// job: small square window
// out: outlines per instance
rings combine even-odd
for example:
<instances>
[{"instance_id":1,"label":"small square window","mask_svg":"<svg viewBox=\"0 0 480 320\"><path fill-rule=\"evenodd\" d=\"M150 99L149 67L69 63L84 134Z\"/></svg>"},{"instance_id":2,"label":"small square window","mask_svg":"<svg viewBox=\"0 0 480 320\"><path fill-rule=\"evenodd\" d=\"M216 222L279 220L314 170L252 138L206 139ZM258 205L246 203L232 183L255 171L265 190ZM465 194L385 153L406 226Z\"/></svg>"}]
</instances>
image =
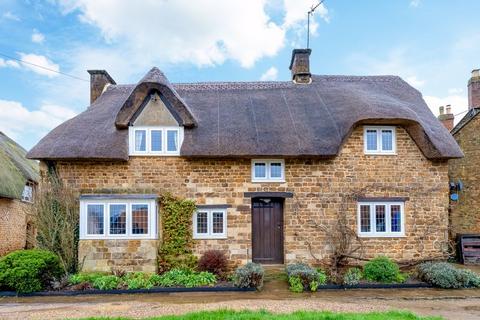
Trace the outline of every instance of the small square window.
<instances>
[{"instance_id":1,"label":"small square window","mask_svg":"<svg viewBox=\"0 0 480 320\"><path fill-rule=\"evenodd\" d=\"M167 130L167 151L172 152L176 152L178 149L178 131L176 130Z\"/></svg>"},{"instance_id":2,"label":"small square window","mask_svg":"<svg viewBox=\"0 0 480 320\"><path fill-rule=\"evenodd\" d=\"M404 227L404 202L360 202L358 205L358 232L361 237L395 237L404 236L405 232Z\"/></svg>"},{"instance_id":3,"label":"small square window","mask_svg":"<svg viewBox=\"0 0 480 320\"><path fill-rule=\"evenodd\" d=\"M382 154L388 154L392 155L396 153L395 127L383 127L366 126L364 129L364 153L367 154L381 155Z\"/></svg>"},{"instance_id":4,"label":"small square window","mask_svg":"<svg viewBox=\"0 0 480 320\"><path fill-rule=\"evenodd\" d=\"M22 200L28 202L32 202L33 200L33 187L34 186L26 184L28 185L25 185L22 194Z\"/></svg>"},{"instance_id":5,"label":"small square window","mask_svg":"<svg viewBox=\"0 0 480 320\"><path fill-rule=\"evenodd\" d=\"M161 152L162 150L162 131L160 130L151 130L151 151L154 152Z\"/></svg>"},{"instance_id":6,"label":"small square window","mask_svg":"<svg viewBox=\"0 0 480 320\"><path fill-rule=\"evenodd\" d=\"M284 160L252 160L252 182L284 182Z\"/></svg>"},{"instance_id":7,"label":"small square window","mask_svg":"<svg viewBox=\"0 0 480 320\"><path fill-rule=\"evenodd\" d=\"M204 210L198 211L194 214L193 221L193 232L194 238L199 239L211 239L226 238L227 235L226 230L226 209L218 209Z\"/></svg>"},{"instance_id":8,"label":"small square window","mask_svg":"<svg viewBox=\"0 0 480 320\"><path fill-rule=\"evenodd\" d=\"M104 235L104 204L88 204L87 207L87 234L94 235Z\"/></svg>"},{"instance_id":9,"label":"small square window","mask_svg":"<svg viewBox=\"0 0 480 320\"><path fill-rule=\"evenodd\" d=\"M135 130L135 151L145 152L146 150L146 130Z\"/></svg>"}]
</instances>

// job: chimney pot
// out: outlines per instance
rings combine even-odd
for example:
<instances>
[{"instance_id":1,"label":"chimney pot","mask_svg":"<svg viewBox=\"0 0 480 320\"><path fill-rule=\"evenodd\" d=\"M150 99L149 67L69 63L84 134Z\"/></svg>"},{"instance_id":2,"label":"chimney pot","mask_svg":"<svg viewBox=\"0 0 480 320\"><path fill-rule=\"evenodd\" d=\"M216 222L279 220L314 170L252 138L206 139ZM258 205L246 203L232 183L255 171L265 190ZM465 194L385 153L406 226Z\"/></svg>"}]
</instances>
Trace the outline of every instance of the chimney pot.
<instances>
[{"instance_id":1,"label":"chimney pot","mask_svg":"<svg viewBox=\"0 0 480 320\"><path fill-rule=\"evenodd\" d=\"M480 107L480 69L474 69L471 73L471 77L468 82L468 102L469 110L471 109Z\"/></svg>"},{"instance_id":2,"label":"chimney pot","mask_svg":"<svg viewBox=\"0 0 480 320\"><path fill-rule=\"evenodd\" d=\"M294 49L292 52L292 56L290 66L289 68L291 71L293 83L303 84L307 84L311 83L311 76L309 62L309 57L311 53L311 49Z\"/></svg>"},{"instance_id":3,"label":"chimney pot","mask_svg":"<svg viewBox=\"0 0 480 320\"><path fill-rule=\"evenodd\" d=\"M451 114L451 105L446 105L446 114Z\"/></svg>"},{"instance_id":4,"label":"chimney pot","mask_svg":"<svg viewBox=\"0 0 480 320\"><path fill-rule=\"evenodd\" d=\"M442 115L444 114L444 108L445 107L441 106L439 108L439 114Z\"/></svg>"},{"instance_id":5,"label":"chimney pot","mask_svg":"<svg viewBox=\"0 0 480 320\"><path fill-rule=\"evenodd\" d=\"M90 103L92 104L103 92L106 86L111 84L115 85L117 83L113 79L108 73L107 71L103 70L87 70L90 75Z\"/></svg>"}]
</instances>

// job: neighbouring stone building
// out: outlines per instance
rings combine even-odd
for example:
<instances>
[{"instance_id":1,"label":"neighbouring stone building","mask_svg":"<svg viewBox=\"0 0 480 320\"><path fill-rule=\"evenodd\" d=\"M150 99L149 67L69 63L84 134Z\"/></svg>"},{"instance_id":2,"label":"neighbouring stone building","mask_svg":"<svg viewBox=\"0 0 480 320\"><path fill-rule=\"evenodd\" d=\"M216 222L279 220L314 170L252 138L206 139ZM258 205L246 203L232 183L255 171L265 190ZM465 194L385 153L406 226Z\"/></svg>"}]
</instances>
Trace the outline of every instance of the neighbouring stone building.
<instances>
[{"instance_id":1,"label":"neighbouring stone building","mask_svg":"<svg viewBox=\"0 0 480 320\"><path fill-rule=\"evenodd\" d=\"M197 208L192 223L196 255L211 249L223 249L235 264L253 261L263 263L315 262L315 258L327 258L331 249L325 233L344 218L362 240L366 258L384 254L398 260L417 260L442 255L448 247L448 159L463 157L462 153L449 133L430 112L419 92L398 77L390 76L319 76L310 74L309 65L310 50L294 50L290 67L293 81L275 82L234 82L171 84L160 70L153 68L137 85L117 85L105 71L92 71L92 105L83 113L54 129L29 152L29 157L42 160L42 169L55 168L59 177L80 193L80 241L79 258L85 270L109 270L113 268L152 271L156 269L157 248L161 241L157 197L165 192L196 200Z\"/></svg>"},{"instance_id":2,"label":"neighbouring stone building","mask_svg":"<svg viewBox=\"0 0 480 320\"><path fill-rule=\"evenodd\" d=\"M452 202L451 209L451 220L452 236L459 234L480 234L480 131L480 97L480 70L476 69L472 71L471 77L468 83L468 96L469 108L467 113L458 123L451 132L453 136L463 151L465 156L462 158L450 161L449 168L449 177L454 186L462 185L463 189L458 191L459 197L458 201Z\"/></svg>"},{"instance_id":3,"label":"neighbouring stone building","mask_svg":"<svg viewBox=\"0 0 480 320\"><path fill-rule=\"evenodd\" d=\"M38 180L38 162L26 159L26 151L11 139L0 131L0 256L4 255L12 251L29 247L33 245L34 230L32 218L29 213L28 207L30 206L33 199L33 192Z\"/></svg>"}]
</instances>

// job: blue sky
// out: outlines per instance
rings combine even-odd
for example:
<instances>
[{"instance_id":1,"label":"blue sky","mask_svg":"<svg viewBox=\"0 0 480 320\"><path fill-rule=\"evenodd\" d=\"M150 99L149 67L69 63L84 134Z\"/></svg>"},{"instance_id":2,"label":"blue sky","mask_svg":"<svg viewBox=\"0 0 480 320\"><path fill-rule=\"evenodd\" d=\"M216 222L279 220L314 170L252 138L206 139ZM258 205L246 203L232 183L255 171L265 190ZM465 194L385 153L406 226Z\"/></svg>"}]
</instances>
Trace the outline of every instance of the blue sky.
<instances>
[{"instance_id":1,"label":"blue sky","mask_svg":"<svg viewBox=\"0 0 480 320\"><path fill-rule=\"evenodd\" d=\"M0 129L28 149L56 125L86 109L89 99L89 82L54 73L14 59L19 59L88 80L87 69L106 69L118 83L135 83L153 66L161 68L172 82L272 80L290 80L288 66L292 49L306 46L306 13L315 0L209 0L187 1L68 0L28 1L1 0L0 5L0 53L10 57L0 56ZM451 104L455 114L467 109L466 86L471 70L480 67L480 29L477 24L480 1L406 0L374 0L362 1L326 0L324 6L319 7L313 18L311 44L311 71L318 74L348 74L359 75L390 74L399 75L422 92L434 114L440 105Z\"/></svg>"}]
</instances>

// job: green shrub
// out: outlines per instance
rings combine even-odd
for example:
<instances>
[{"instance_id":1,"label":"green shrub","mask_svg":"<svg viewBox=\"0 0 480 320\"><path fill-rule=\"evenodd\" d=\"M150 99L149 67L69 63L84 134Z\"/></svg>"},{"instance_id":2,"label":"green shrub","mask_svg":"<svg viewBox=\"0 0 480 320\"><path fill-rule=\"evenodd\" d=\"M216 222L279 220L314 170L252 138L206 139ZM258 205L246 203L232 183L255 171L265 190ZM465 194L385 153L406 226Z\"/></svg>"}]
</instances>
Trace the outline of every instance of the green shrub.
<instances>
[{"instance_id":1,"label":"green shrub","mask_svg":"<svg viewBox=\"0 0 480 320\"><path fill-rule=\"evenodd\" d=\"M367 280L384 283L402 282L405 280L400 272L399 268L397 264L387 257L383 256L379 256L371 260L365 264L364 269L364 275Z\"/></svg>"},{"instance_id":2,"label":"green shrub","mask_svg":"<svg viewBox=\"0 0 480 320\"><path fill-rule=\"evenodd\" d=\"M316 291L319 285L324 285L327 281L327 277L325 273L320 269L315 269L303 263L296 263L294 264L289 264L286 268L287 275L289 279L289 284L291 278L298 278L301 282L304 290ZM297 280L293 280L293 284L297 285ZM297 292L297 288L293 288L292 291Z\"/></svg>"},{"instance_id":3,"label":"green shrub","mask_svg":"<svg viewBox=\"0 0 480 320\"><path fill-rule=\"evenodd\" d=\"M263 267L259 264L250 262L245 265L237 268L234 274L234 282L235 286L242 288L255 288L260 289L263 285L264 275L264 271Z\"/></svg>"},{"instance_id":4,"label":"green shrub","mask_svg":"<svg viewBox=\"0 0 480 320\"><path fill-rule=\"evenodd\" d=\"M121 279L118 277L114 275L103 275L105 276L96 277L91 283L94 288L101 290L112 290L117 288L120 283Z\"/></svg>"},{"instance_id":5,"label":"green shrub","mask_svg":"<svg viewBox=\"0 0 480 320\"><path fill-rule=\"evenodd\" d=\"M196 209L195 202L191 200L180 199L168 194L166 194L161 197L160 203L161 207L160 211L162 223L162 244L159 253L159 272L162 273L174 269L194 269L197 265L197 258L193 255L192 220L193 213Z\"/></svg>"},{"instance_id":6,"label":"green shrub","mask_svg":"<svg viewBox=\"0 0 480 320\"><path fill-rule=\"evenodd\" d=\"M351 268L347 270L347 271L344 275L343 279L343 283L350 286L359 284L359 283L363 276L362 271L358 268Z\"/></svg>"},{"instance_id":7,"label":"green shrub","mask_svg":"<svg viewBox=\"0 0 480 320\"><path fill-rule=\"evenodd\" d=\"M55 278L59 278L64 274L64 270L57 255L49 251L34 249L29 250L21 250L13 252L0 259L0 287L16 291L20 293L25 293L39 291L48 286Z\"/></svg>"},{"instance_id":8,"label":"green shrub","mask_svg":"<svg viewBox=\"0 0 480 320\"><path fill-rule=\"evenodd\" d=\"M95 279L103 276L107 275L106 273L96 272L91 272L89 273L80 273L74 274L69 276L68 282L70 285L74 285L82 283L88 283L92 284Z\"/></svg>"},{"instance_id":9,"label":"green shrub","mask_svg":"<svg viewBox=\"0 0 480 320\"><path fill-rule=\"evenodd\" d=\"M428 262L420 264L417 268L418 278L437 287L446 288L457 288L476 287L480 287L480 276L468 269L459 269L448 263L444 262Z\"/></svg>"},{"instance_id":10,"label":"green shrub","mask_svg":"<svg viewBox=\"0 0 480 320\"><path fill-rule=\"evenodd\" d=\"M152 286L172 287L173 286L193 287L208 286L213 286L216 282L216 277L212 273L206 272L196 272L189 270L173 269L159 276L155 276L150 277L150 282Z\"/></svg>"},{"instance_id":11,"label":"green shrub","mask_svg":"<svg viewBox=\"0 0 480 320\"><path fill-rule=\"evenodd\" d=\"M127 273L123 278L123 284L129 289L149 289L153 287L152 278L149 274L146 274L142 272L134 272L132 273Z\"/></svg>"},{"instance_id":12,"label":"green shrub","mask_svg":"<svg viewBox=\"0 0 480 320\"><path fill-rule=\"evenodd\" d=\"M289 290L296 293L300 293L304 291L304 286L300 277L296 276L292 276L288 278L289 286Z\"/></svg>"}]
</instances>

